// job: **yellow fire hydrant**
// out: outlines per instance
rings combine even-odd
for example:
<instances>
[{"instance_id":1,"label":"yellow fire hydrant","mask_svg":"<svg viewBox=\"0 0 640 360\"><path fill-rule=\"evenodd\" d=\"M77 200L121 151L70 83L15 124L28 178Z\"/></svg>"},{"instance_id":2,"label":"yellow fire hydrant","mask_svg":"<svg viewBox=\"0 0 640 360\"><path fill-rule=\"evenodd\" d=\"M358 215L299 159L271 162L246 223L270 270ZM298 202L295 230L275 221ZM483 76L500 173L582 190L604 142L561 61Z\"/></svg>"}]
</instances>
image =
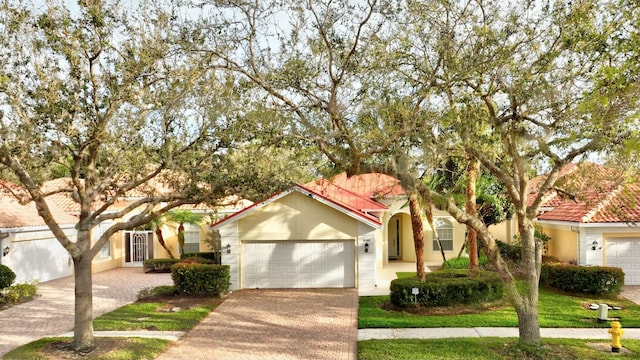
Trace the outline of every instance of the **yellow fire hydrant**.
<instances>
[{"instance_id":1,"label":"yellow fire hydrant","mask_svg":"<svg viewBox=\"0 0 640 360\"><path fill-rule=\"evenodd\" d=\"M621 345L621 338L624 332L621 328L620 322L616 321L612 321L611 325L611 329L607 330L611 334L612 340L611 342L612 352L617 353L620 351Z\"/></svg>"}]
</instances>

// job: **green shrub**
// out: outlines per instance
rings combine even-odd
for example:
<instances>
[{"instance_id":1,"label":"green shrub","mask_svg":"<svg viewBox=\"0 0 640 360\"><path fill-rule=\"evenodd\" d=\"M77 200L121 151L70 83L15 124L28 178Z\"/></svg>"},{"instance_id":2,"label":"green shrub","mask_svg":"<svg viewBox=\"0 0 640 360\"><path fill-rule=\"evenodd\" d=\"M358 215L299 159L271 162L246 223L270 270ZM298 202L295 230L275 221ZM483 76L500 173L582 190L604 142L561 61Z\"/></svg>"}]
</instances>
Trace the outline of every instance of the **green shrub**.
<instances>
[{"instance_id":1,"label":"green shrub","mask_svg":"<svg viewBox=\"0 0 640 360\"><path fill-rule=\"evenodd\" d=\"M171 273L171 266L181 261L180 259L147 259L149 260L144 260L143 265L143 271L147 273Z\"/></svg>"},{"instance_id":2,"label":"green shrub","mask_svg":"<svg viewBox=\"0 0 640 360\"><path fill-rule=\"evenodd\" d=\"M220 264L220 258L219 253L215 252L198 252L194 253L186 253L181 255L181 259L184 259L192 257L196 257L205 259L212 260L214 264Z\"/></svg>"},{"instance_id":3,"label":"green shrub","mask_svg":"<svg viewBox=\"0 0 640 360\"><path fill-rule=\"evenodd\" d=\"M513 262L519 262L521 259L521 252L522 248L520 244L511 244L504 242L500 241L496 241L496 244L503 259L512 261Z\"/></svg>"},{"instance_id":4,"label":"green shrub","mask_svg":"<svg viewBox=\"0 0 640 360\"><path fill-rule=\"evenodd\" d=\"M475 277L468 277L468 271L462 270L444 270L427 274L425 283L420 281L415 277L398 279L393 280L390 288L391 292L390 297L392 304L400 307L419 306L448 306L456 304L470 304L496 300L503 297L503 284L497 274L490 272L482 271ZM413 295L412 288L418 288L419 295Z\"/></svg>"},{"instance_id":5,"label":"green shrub","mask_svg":"<svg viewBox=\"0 0 640 360\"><path fill-rule=\"evenodd\" d=\"M20 284L16 284L8 287L5 295L5 299L10 302L16 303L24 299L32 297L36 295L37 288L35 283L24 283Z\"/></svg>"},{"instance_id":6,"label":"green shrub","mask_svg":"<svg viewBox=\"0 0 640 360\"><path fill-rule=\"evenodd\" d=\"M469 257L460 257L456 258L450 259L443 263L442 268L445 269L469 269ZM479 258L479 265L482 266L488 264L488 258L482 254Z\"/></svg>"},{"instance_id":7,"label":"green shrub","mask_svg":"<svg viewBox=\"0 0 640 360\"><path fill-rule=\"evenodd\" d=\"M168 285L163 285L161 286L145 288L141 289L137 295L137 299L140 300L147 299L151 299L159 297L163 297L176 295L178 289L174 286Z\"/></svg>"},{"instance_id":8,"label":"green shrub","mask_svg":"<svg viewBox=\"0 0 640 360\"><path fill-rule=\"evenodd\" d=\"M183 293L191 295L202 295L219 296L227 292L230 284L230 267L227 265L203 264L193 263L178 263L171 267L172 278L179 293Z\"/></svg>"},{"instance_id":9,"label":"green shrub","mask_svg":"<svg viewBox=\"0 0 640 360\"><path fill-rule=\"evenodd\" d=\"M16 274L8 267L4 265L0 265L0 289L3 289L8 287L12 284L16 277Z\"/></svg>"},{"instance_id":10,"label":"green shrub","mask_svg":"<svg viewBox=\"0 0 640 360\"><path fill-rule=\"evenodd\" d=\"M615 295L619 294L624 283L624 272L619 268L611 267L589 266L583 266L564 264L544 263L542 265L540 283L566 292L575 293L584 293L598 295Z\"/></svg>"}]
</instances>

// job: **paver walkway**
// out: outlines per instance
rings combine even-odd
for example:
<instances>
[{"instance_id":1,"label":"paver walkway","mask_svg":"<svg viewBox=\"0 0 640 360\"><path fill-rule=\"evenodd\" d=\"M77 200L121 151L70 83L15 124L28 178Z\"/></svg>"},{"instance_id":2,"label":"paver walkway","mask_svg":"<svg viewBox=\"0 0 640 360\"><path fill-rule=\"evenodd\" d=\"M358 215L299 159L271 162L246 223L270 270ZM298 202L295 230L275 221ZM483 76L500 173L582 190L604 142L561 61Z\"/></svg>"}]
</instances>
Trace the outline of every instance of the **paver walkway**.
<instances>
[{"instance_id":1,"label":"paver walkway","mask_svg":"<svg viewBox=\"0 0 640 360\"><path fill-rule=\"evenodd\" d=\"M38 285L38 292L41 296L35 300L0 311L0 357L16 347L44 337L56 336L73 329L74 311L74 284L73 277L64 277ZM169 285L173 284L170 274L145 274L141 268L119 268L99 273L93 275L93 313L95 317L136 300L137 293L143 288L164 285Z\"/></svg>"},{"instance_id":2,"label":"paver walkway","mask_svg":"<svg viewBox=\"0 0 640 360\"><path fill-rule=\"evenodd\" d=\"M234 292L204 320L157 358L157 360L246 359L276 360L293 359L310 359L355 360L357 356L357 319L358 297L356 289L295 289L279 290L245 290Z\"/></svg>"}]
</instances>

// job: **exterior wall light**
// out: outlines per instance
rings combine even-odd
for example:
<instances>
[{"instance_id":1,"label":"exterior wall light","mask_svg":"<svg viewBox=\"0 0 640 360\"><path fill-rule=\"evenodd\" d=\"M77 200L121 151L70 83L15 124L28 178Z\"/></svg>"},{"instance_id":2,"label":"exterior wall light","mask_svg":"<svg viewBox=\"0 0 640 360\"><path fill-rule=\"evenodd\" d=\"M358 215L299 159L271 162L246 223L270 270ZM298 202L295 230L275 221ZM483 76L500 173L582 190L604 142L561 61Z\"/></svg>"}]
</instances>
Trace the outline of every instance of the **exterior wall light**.
<instances>
[{"instance_id":1,"label":"exterior wall light","mask_svg":"<svg viewBox=\"0 0 640 360\"><path fill-rule=\"evenodd\" d=\"M370 244L369 244L371 240L370 238L365 238L362 240L364 244L364 249L365 253L367 253L369 252Z\"/></svg>"},{"instance_id":2,"label":"exterior wall light","mask_svg":"<svg viewBox=\"0 0 640 360\"><path fill-rule=\"evenodd\" d=\"M2 255L6 257L9 253L10 252L10 248L11 247L7 246L3 249Z\"/></svg>"},{"instance_id":3,"label":"exterior wall light","mask_svg":"<svg viewBox=\"0 0 640 360\"><path fill-rule=\"evenodd\" d=\"M231 246L229 242L225 247L225 250L227 254L230 254L231 252Z\"/></svg>"}]
</instances>

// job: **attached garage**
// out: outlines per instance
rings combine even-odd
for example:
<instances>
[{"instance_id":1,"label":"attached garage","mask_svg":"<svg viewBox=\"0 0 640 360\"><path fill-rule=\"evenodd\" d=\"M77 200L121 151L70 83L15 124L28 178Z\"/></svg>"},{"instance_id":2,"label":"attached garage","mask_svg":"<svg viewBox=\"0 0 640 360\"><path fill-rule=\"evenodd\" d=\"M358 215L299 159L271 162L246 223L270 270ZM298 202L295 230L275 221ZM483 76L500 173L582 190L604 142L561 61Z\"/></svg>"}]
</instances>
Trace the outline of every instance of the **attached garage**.
<instances>
[{"instance_id":1,"label":"attached garage","mask_svg":"<svg viewBox=\"0 0 640 360\"><path fill-rule=\"evenodd\" d=\"M355 277L355 241L288 241L253 242L243 241L242 248L242 288L350 288L356 286Z\"/></svg>"},{"instance_id":2,"label":"attached garage","mask_svg":"<svg viewBox=\"0 0 640 360\"><path fill-rule=\"evenodd\" d=\"M222 253L221 263L230 266L230 289L301 288L374 288L376 279L376 250L374 233L382 227L377 217L297 185L288 190L257 203L216 223L211 226L220 232L222 246L228 250Z\"/></svg>"},{"instance_id":3,"label":"attached garage","mask_svg":"<svg viewBox=\"0 0 640 360\"><path fill-rule=\"evenodd\" d=\"M606 266L619 267L625 272L625 285L640 285L640 238L622 238L620 239L608 239L606 243Z\"/></svg>"}]
</instances>

